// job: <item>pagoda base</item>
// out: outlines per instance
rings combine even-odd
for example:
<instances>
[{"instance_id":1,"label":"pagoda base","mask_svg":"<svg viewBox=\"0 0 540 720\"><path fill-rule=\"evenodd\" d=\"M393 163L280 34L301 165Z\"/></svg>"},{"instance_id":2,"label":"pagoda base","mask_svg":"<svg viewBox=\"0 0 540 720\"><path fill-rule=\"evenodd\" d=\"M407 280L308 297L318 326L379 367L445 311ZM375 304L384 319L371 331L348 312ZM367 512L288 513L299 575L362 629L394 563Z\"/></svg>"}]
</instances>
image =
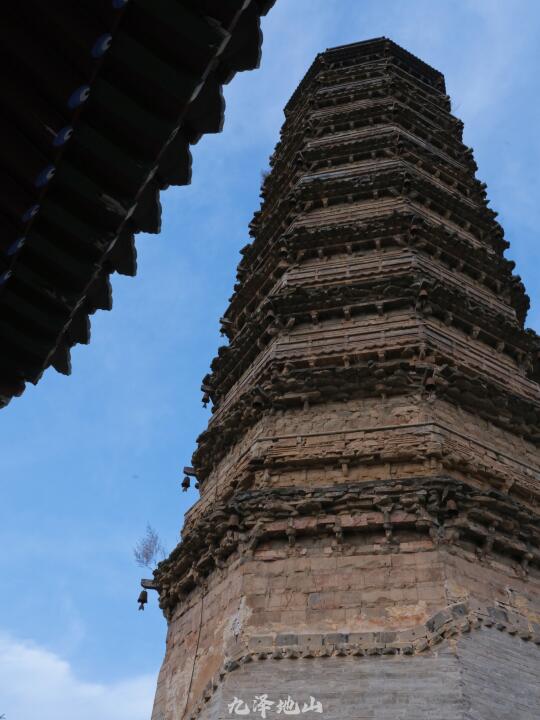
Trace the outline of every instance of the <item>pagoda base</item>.
<instances>
[{"instance_id":1,"label":"pagoda base","mask_svg":"<svg viewBox=\"0 0 540 720\"><path fill-rule=\"evenodd\" d=\"M417 655L361 655L335 656L336 652L348 652L335 647L328 656L257 660L240 666L228 674L219 688L204 705L198 715L201 720L225 720L236 716L235 710L249 706L251 718L262 718L261 710L253 711L261 695L267 695L267 703L274 702L266 711L266 718L283 717L285 708L307 719L344 720L496 720L536 720L540 706L540 651L536 645L493 627L482 627L432 645ZM371 652L385 652L384 646L380 645ZM323 711L308 710L310 705Z\"/></svg>"}]
</instances>

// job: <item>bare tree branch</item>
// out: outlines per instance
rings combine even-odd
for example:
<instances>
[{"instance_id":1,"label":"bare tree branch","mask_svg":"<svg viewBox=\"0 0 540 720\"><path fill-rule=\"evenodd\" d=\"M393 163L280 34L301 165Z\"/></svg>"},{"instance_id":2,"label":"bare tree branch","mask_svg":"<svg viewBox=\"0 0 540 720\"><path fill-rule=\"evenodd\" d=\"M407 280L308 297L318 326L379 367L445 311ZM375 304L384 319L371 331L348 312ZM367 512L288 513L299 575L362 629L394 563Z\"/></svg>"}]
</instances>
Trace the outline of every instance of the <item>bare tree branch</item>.
<instances>
[{"instance_id":1,"label":"bare tree branch","mask_svg":"<svg viewBox=\"0 0 540 720\"><path fill-rule=\"evenodd\" d=\"M158 534L148 522L146 532L143 538L138 541L133 549L135 560L140 567L146 567L152 570L158 562L162 560L167 556Z\"/></svg>"}]
</instances>

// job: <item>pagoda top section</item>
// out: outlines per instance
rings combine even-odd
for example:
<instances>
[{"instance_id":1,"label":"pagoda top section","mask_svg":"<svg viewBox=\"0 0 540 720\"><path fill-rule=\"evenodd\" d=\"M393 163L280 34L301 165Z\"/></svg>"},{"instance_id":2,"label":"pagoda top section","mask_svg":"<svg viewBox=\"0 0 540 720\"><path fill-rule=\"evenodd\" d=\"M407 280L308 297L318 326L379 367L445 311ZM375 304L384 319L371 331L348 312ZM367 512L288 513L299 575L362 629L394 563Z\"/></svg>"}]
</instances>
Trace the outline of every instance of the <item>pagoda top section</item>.
<instances>
[{"instance_id":1,"label":"pagoda top section","mask_svg":"<svg viewBox=\"0 0 540 720\"><path fill-rule=\"evenodd\" d=\"M406 68L407 72L415 75L418 79L446 94L446 88L443 74L397 44L384 36L363 41L335 47L318 54L302 80L285 107L284 111L286 116L307 86L323 67L347 67L370 61L390 61L399 66Z\"/></svg>"}]
</instances>

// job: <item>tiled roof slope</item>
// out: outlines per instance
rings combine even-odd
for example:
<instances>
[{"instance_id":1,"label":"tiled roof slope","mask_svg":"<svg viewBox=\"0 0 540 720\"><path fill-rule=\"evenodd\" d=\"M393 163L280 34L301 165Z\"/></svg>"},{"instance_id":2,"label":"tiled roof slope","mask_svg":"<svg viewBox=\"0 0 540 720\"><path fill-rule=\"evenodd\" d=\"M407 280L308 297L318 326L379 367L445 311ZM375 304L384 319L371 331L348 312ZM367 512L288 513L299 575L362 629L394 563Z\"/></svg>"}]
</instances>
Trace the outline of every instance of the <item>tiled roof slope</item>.
<instances>
[{"instance_id":1,"label":"tiled roof slope","mask_svg":"<svg viewBox=\"0 0 540 720\"><path fill-rule=\"evenodd\" d=\"M67 0L32 1L6 4L2 27L0 180L3 188L0 198L0 406L23 392L26 382L36 383L48 365L63 373L70 373L70 348L77 343L89 343L90 327L89 316L98 309L111 309L110 273L136 274L135 232L160 232L159 192L169 186L189 184L191 173L190 144L196 143L203 134L221 131L224 113L222 88L237 72L258 67L261 45L260 18L273 6L273 0L82 0L76 3Z\"/></svg>"}]
</instances>

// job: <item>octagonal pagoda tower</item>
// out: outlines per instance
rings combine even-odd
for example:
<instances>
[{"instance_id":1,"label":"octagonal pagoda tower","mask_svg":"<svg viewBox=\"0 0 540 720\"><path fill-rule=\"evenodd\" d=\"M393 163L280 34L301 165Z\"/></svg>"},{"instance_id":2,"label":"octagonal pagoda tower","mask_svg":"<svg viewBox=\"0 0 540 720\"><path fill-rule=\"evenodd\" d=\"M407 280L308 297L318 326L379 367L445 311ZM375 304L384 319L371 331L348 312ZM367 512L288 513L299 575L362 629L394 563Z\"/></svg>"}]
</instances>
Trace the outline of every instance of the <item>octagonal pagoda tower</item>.
<instances>
[{"instance_id":1,"label":"octagonal pagoda tower","mask_svg":"<svg viewBox=\"0 0 540 720\"><path fill-rule=\"evenodd\" d=\"M540 713L540 555L539 543L540 439L539 339L523 327L529 299L504 252L508 245L486 199L485 185L476 179L472 151L462 143L462 123L451 114L443 75L385 38L330 49L317 57L285 109L285 123L262 189L263 202L250 227L252 242L243 249L237 285L221 324L230 344L221 348L202 387L214 411L192 460L202 496L186 516L181 543L156 570L155 581L168 625L167 651L159 678L153 720L217 719L249 714L253 718L293 714L338 719L462 720L466 718L532 720Z\"/></svg>"}]
</instances>

